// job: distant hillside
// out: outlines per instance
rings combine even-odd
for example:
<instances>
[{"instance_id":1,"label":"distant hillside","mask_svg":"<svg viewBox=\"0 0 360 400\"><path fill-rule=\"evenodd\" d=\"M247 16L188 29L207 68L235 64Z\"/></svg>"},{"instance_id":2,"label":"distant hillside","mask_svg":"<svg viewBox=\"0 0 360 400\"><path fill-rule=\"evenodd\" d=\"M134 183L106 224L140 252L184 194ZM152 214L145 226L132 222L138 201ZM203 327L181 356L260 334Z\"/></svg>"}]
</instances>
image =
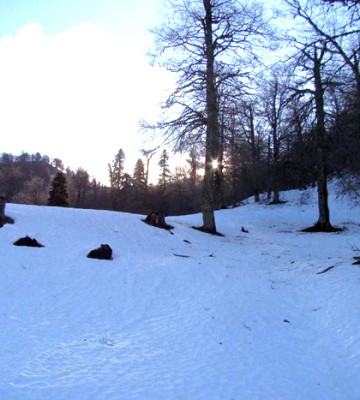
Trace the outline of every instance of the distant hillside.
<instances>
[{"instance_id":1,"label":"distant hillside","mask_svg":"<svg viewBox=\"0 0 360 400\"><path fill-rule=\"evenodd\" d=\"M17 156L7 153L3 153L0 157L0 193L6 197L10 201L22 202L28 195L29 201L33 199L33 204L39 204L42 197L47 196L47 188L52 178L59 170L60 162L56 159L51 161L48 156L44 156L39 153L33 154L23 153Z\"/></svg>"}]
</instances>

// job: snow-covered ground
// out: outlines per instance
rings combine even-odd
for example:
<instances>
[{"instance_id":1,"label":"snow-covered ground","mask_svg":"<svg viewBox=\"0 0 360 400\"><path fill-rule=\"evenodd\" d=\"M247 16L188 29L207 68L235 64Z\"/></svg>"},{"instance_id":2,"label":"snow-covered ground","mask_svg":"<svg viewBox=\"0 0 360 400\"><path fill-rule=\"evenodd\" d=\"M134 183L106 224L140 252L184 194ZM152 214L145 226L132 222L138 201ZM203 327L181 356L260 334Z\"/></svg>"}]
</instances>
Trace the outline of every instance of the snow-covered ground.
<instances>
[{"instance_id":1,"label":"snow-covered ground","mask_svg":"<svg viewBox=\"0 0 360 400\"><path fill-rule=\"evenodd\" d=\"M308 198L301 192L287 192L282 195L289 202L278 206L248 204L232 210L216 212L218 229L225 237L215 237L193 230L191 226L201 224L201 215L166 218L175 227L172 233L143 224L141 216L113 212L42 207L8 204L6 212L17 221L0 229L0 400L331 400L360 400L360 267L352 264L354 256L360 255L360 212L343 199L330 198L332 223L345 228L343 233L315 234L299 232L317 221L316 193ZM86 259L87 252L103 243L109 244L114 251L112 262ZM40 248L15 247L12 242L25 235L33 236L46 247ZM335 267L321 274L327 267ZM249 233L241 232L243 226Z\"/></svg>"}]
</instances>

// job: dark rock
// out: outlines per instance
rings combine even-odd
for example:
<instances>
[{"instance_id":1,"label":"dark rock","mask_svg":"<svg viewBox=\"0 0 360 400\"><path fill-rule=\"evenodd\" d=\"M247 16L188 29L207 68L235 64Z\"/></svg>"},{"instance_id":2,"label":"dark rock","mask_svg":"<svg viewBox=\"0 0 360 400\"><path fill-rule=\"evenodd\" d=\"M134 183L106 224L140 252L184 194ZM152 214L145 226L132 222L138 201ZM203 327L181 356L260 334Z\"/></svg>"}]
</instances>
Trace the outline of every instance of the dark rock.
<instances>
[{"instance_id":1,"label":"dark rock","mask_svg":"<svg viewBox=\"0 0 360 400\"><path fill-rule=\"evenodd\" d=\"M25 237L19 239L13 243L16 246L36 247L41 248L39 247L44 247L43 245L39 243L36 239L30 238L29 236L25 236Z\"/></svg>"},{"instance_id":2,"label":"dark rock","mask_svg":"<svg viewBox=\"0 0 360 400\"><path fill-rule=\"evenodd\" d=\"M89 252L87 256L89 258L105 260L111 260L112 258L112 251L111 247L107 244L101 244L101 246L100 247Z\"/></svg>"}]
</instances>

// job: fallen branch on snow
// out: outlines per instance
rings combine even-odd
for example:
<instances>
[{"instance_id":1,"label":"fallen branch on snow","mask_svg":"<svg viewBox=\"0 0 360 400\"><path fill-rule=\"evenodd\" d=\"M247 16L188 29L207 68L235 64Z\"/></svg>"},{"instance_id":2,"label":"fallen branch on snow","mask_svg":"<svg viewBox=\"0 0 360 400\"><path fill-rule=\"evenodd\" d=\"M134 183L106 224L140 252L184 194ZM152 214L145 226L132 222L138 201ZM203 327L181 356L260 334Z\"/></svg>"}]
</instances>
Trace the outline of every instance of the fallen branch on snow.
<instances>
[{"instance_id":1,"label":"fallen branch on snow","mask_svg":"<svg viewBox=\"0 0 360 400\"><path fill-rule=\"evenodd\" d=\"M179 254L173 253L173 255L178 257L185 258L190 258L190 256L186 255Z\"/></svg>"},{"instance_id":2,"label":"fallen branch on snow","mask_svg":"<svg viewBox=\"0 0 360 400\"><path fill-rule=\"evenodd\" d=\"M331 266L327 268L322 271L321 271L316 274L322 274L334 268L336 266Z\"/></svg>"}]
</instances>

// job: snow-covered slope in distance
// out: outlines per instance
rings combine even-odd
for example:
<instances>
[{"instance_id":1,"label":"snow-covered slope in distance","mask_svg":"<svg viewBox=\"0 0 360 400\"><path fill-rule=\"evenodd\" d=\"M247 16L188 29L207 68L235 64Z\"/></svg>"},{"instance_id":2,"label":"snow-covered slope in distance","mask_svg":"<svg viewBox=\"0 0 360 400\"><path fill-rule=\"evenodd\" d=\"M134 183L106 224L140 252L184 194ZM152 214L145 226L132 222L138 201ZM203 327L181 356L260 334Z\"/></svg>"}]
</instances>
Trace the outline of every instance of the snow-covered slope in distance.
<instances>
[{"instance_id":1,"label":"snow-covered slope in distance","mask_svg":"<svg viewBox=\"0 0 360 400\"><path fill-rule=\"evenodd\" d=\"M360 212L344 200L331 197L331 222L345 228L345 232L330 234L307 234L299 231L316 222L317 210L315 192L302 205L303 193L293 191L282 194L288 203L277 206L250 203L235 209L216 212L218 229L225 237L211 236L192 229L193 225L201 225L201 215L166 218L174 227L173 234L144 224L141 216L114 212L29 206L7 204L7 213L17 221L0 229L0 399L5 400L254 400L360 400L360 268L351 264L354 256L360 255ZM114 249L112 262L86 259L87 252L106 242ZM46 247L38 249L12 246L14 240L26 235L34 237ZM250 233L241 232L244 226ZM335 267L321 274L327 267Z\"/></svg>"}]
</instances>

